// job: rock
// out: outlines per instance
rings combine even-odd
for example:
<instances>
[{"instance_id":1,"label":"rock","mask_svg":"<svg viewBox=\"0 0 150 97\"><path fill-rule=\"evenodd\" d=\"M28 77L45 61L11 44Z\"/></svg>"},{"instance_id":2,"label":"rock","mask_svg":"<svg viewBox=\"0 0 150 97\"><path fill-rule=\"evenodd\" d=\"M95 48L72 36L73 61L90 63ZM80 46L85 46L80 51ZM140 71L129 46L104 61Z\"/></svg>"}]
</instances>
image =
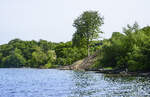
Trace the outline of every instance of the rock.
<instances>
[{"instance_id":1,"label":"rock","mask_svg":"<svg viewBox=\"0 0 150 97\"><path fill-rule=\"evenodd\" d=\"M71 65L62 67L59 69L64 70L89 70L90 66L94 64L94 63L97 59L97 56L98 52L97 52L92 55L81 60L75 62Z\"/></svg>"}]
</instances>

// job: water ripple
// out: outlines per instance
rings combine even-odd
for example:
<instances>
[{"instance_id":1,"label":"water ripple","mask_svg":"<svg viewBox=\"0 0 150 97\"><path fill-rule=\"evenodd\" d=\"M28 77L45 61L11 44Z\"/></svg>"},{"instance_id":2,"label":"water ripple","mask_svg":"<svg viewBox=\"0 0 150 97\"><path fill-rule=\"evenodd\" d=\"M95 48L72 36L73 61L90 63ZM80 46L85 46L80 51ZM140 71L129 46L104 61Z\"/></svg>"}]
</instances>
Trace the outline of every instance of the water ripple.
<instances>
[{"instance_id":1,"label":"water ripple","mask_svg":"<svg viewBox=\"0 0 150 97\"><path fill-rule=\"evenodd\" d=\"M18 69L12 68L14 69L0 69L0 97L150 97L150 78L142 77L109 77L102 74L100 74L92 72L72 71L59 70L51 69Z\"/></svg>"}]
</instances>

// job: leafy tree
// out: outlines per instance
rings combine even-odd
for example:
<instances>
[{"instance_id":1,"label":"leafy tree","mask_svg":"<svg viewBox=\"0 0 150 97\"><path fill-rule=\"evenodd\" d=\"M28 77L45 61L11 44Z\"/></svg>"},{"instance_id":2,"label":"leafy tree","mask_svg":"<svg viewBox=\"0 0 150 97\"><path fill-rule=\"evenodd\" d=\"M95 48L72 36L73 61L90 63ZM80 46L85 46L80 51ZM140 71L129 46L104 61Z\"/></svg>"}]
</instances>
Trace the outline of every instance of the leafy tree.
<instances>
[{"instance_id":1,"label":"leafy tree","mask_svg":"<svg viewBox=\"0 0 150 97\"><path fill-rule=\"evenodd\" d=\"M21 54L21 50L20 50L16 48L9 56L3 58L2 63L3 63L3 67L9 67L7 68L14 67L21 67L25 66L26 62L26 61L22 55Z\"/></svg>"},{"instance_id":2,"label":"leafy tree","mask_svg":"<svg viewBox=\"0 0 150 97\"><path fill-rule=\"evenodd\" d=\"M78 44L79 42L83 41L87 42L86 43L88 54L89 57L89 47L90 41L94 40L92 39L97 39L99 35L99 33L103 33L102 32L99 27L103 24L103 18L98 15L100 14L96 11L86 11L82 14L76 19L75 20L73 25L76 29L76 31L74 35L73 36L73 41L72 39L73 43L74 43Z\"/></svg>"},{"instance_id":3,"label":"leafy tree","mask_svg":"<svg viewBox=\"0 0 150 97\"><path fill-rule=\"evenodd\" d=\"M56 60L56 54L54 50L49 50L47 54L48 60L48 61L53 62Z\"/></svg>"},{"instance_id":4,"label":"leafy tree","mask_svg":"<svg viewBox=\"0 0 150 97\"><path fill-rule=\"evenodd\" d=\"M2 57L3 59L2 53L0 53L0 67L2 67Z\"/></svg>"},{"instance_id":5,"label":"leafy tree","mask_svg":"<svg viewBox=\"0 0 150 97\"><path fill-rule=\"evenodd\" d=\"M39 40L38 45L43 51L43 52L47 53L46 52L51 49L53 50L55 46L54 44L55 43L49 42L45 40L40 39L40 42Z\"/></svg>"},{"instance_id":6,"label":"leafy tree","mask_svg":"<svg viewBox=\"0 0 150 97\"><path fill-rule=\"evenodd\" d=\"M150 60L149 62L150 54L150 27L148 26L141 29L139 29L139 27L137 23L136 23L132 26L128 25L127 28L124 28L124 33L122 34L118 32L114 32L109 40L105 41L103 41L103 46L101 51L102 51L100 58L100 63L103 67L107 67L109 66L120 69L126 69L126 68L130 71L140 71L145 72L150 70Z\"/></svg>"},{"instance_id":7,"label":"leafy tree","mask_svg":"<svg viewBox=\"0 0 150 97\"><path fill-rule=\"evenodd\" d=\"M69 42L63 43L56 44L58 45L56 46L55 50L57 58L56 60L56 64L61 65L69 65L76 61L81 59L85 57L86 55L86 49L84 48L80 48L80 49L76 47L74 47L73 48L72 43L70 40Z\"/></svg>"},{"instance_id":8,"label":"leafy tree","mask_svg":"<svg viewBox=\"0 0 150 97\"><path fill-rule=\"evenodd\" d=\"M33 67L37 68L46 64L47 62L47 57L45 53L43 52L42 52L41 48L37 47L35 49L37 50L33 52L32 55L31 64L32 62Z\"/></svg>"}]
</instances>

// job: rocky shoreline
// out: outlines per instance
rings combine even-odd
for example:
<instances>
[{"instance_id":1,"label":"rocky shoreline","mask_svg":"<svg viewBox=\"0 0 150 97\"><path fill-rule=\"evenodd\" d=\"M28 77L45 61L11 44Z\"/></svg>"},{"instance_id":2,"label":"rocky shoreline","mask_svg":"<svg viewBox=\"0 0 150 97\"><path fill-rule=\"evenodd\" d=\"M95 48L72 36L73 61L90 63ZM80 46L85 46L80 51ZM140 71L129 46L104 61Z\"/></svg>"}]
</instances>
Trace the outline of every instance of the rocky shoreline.
<instances>
[{"instance_id":1,"label":"rocky shoreline","mask_svg":"<svg viewBox=\"0 0 150 97\"><path fill-rule=\"evenodd\" d=\"M102 73L113 76L135 76L146 77L150 77L150 72L129 72L122 70L108 70L100 69L95 72L97 73Z\"/></svg>"},{"instance_id":2,"label":"rocky shoreline","mask_svg":"<svg viewBox=\"0 0 150 97\"><path fill-rule=\"evenodd\" d=\"M88 71L93 71L97 73L101 73L105 74L109 76L137 76L146 77L150 77L150 72L129 72L128 70L114 69L105 69L107 68L95 69L89 67L92 66L95 61L97 60L97 56L98 52L96 52L96 53L92 55L81 60L75 62L71 65L59 67L58 69L63 70L73 70Z\"/></svg>"},{"instance_id":3,"label":"rocky shoreline","mask_svg":"<svg viewBox=\"0 0 150 97\"><path fill-rule=\"evenodd\" d=\"M61 70L78 70L82 71L80 70L85 71L94 71L96 73L102 73L107 75L108 76L124 76L122 77L127 76L125 77L135 76L138 77L136 76L143 77L150 77L150 72L128 72L121 70L116 70L110 69L112 70L107 69L103 69L93 70L89 70L85 69L87 70L83 69L75 69L70 66L66 66L58 68Z\"/></svg>"}]
</instances>

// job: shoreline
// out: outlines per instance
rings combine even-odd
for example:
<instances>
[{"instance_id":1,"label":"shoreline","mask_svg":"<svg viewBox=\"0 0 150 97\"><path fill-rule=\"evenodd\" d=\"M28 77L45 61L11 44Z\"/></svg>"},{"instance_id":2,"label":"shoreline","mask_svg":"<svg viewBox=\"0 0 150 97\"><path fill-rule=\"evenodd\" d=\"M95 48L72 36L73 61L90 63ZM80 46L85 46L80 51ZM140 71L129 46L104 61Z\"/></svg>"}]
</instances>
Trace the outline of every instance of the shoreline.
<instances>
[{"instance_id":1,"label":"shoreline","mask_svg":"<svg viewBox=\"0 0 150 97\"><path fill-rule=\"evenodd\" d=\"M138 77L150 77L150 72L130 72L120 71L120 72L116 70L94 70L90 69L92 70L89 70L85 69L87 70L83 69L78 69L66 68L62 67L54 68L34 68L26 67L22 67L22 69L50 69L65 70L72 70L83 71L87 72L85 71L92 71L96 73L106 74L104 75L108 76L112 77L110 76L117 77L135 77L133 76ZM11 69L15 69L13 68L8 68ZM64 67L69 67L67 66L66 66Z\"/></svg>"},{"instance_id":2,"label":"shoreline","mask_svg":"<svg viewBox=\"0 0 150 97\"><path fill-rule=\"evenodd\" d=\"M117 76L128 77L132 76L130 77L135 76L138 77L136 76L143 77L150 77L150 72L127 72L119 70L99 70L101 69L97 70L91 70L85 69L87 70L83 69L73 69L67 66L58 68L55 69L64 70L73 70L86 71L94 71L95 73L99 73L106 74L108 76Z\"/></svg>"},{"instance_id":3,"label":"shoreline","mask_svg":"<svg viewBox=\"0 0 150 97\"><path fill-rule=\"evenodd\" d=\"M108 76L114 76L118 77L116 76L129 77L135 77L133 76L138 77L150 77L150 72L139 72L141 73L137 72L127 72L121 73L123 72L117 73L108 73L104 72L106 73L97 71L96 73L100 73L105 74Z\"/></svg>"}]
</instances>

